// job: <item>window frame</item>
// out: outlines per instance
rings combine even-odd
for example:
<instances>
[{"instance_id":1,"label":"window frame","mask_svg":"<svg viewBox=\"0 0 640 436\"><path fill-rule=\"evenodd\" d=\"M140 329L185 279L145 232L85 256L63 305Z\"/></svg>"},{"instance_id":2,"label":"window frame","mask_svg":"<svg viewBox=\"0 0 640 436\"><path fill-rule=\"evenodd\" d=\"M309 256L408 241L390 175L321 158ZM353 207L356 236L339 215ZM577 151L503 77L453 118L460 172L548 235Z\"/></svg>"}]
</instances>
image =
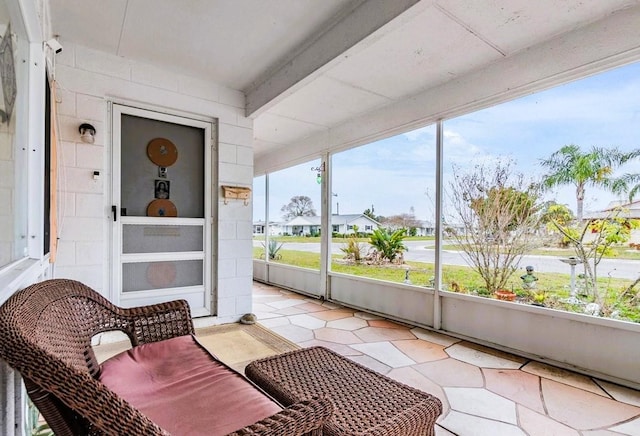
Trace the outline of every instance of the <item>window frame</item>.
<instances>
[{"instance_id":1,"label":"window frame","mask_svg":"<svg viewBox=\"0 0 640 436\"><path fill-rule=\"evenodd\" d=\"M45 96L46 60L42 45L42 35L35 2L21 2L17 0L5 0L13 33L17 35L17 50L23 57L20 62L16 62L16 74L26 79L20 86L14 108L16 119L16 141L24 145L27 155L23 164L26 169L26 205L25 217L27 232L26 256L9 263L0 268L0 305L16 291L49 275L50 271L48 256L44 254L44 189L43 177L45 169L44 157L45 153Z\"/></svg>"}]
</instances>

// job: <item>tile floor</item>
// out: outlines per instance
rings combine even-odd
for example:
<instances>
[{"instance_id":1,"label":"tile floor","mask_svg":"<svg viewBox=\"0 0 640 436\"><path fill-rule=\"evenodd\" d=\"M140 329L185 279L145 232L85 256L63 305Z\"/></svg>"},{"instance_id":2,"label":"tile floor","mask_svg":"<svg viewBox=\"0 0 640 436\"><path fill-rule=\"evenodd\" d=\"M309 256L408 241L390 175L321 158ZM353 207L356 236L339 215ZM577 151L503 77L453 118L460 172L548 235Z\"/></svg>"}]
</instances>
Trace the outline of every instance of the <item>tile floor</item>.
<instances>
[{"instance_id":1,"label":"tile floor","mask_svg":"<svg viewBox=\"0 0 640 436\"><path fill-rule=\"evenodd\" d=\"M323 345L362 364L402 382L438 396L443 401L444 411L437 424L437 435L484 436L512 435L549 436L590 436L640 435L640 392L450 337L423 329L398 324L370 314L313 299L275 287L254 282L253 293L253 310L261 324L301 346Z\"/></svg>"}]
</instances>

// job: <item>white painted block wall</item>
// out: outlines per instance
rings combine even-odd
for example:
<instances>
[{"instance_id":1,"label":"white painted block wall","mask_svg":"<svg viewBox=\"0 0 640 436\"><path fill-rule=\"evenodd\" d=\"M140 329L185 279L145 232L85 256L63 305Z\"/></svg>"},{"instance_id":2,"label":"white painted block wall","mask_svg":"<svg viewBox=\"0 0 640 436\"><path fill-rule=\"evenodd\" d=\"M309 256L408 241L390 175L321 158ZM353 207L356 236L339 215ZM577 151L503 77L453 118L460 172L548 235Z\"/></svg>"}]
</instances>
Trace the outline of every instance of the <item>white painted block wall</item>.
<instances>
[{"instance_id":1,"label":"white painted block wall","mask_svg":"<svg viewBox=\"0 0 640 436\"><path fill-rule=\"evenodd\" d=\"M244 116L244 93L208 82L104 53L65 43L63 52L57 55L55 68L61 153L59 153L59 224L59 249L54 276L80 280L105 295L109 294L110 207L111 155L108 113L108 100L124 101L150 109L171 111L218 119L218 132L217 169L213 176L213 204L217 204L218 221L214 222L213 271L213 300L217 313L217 322L230 322L251 311L252 261L252 204L246 206L240 201L230 201L226 206L219 196L221 185L251 186L253 179L253 122ZM78 126L86 121L97 128L96 142L92 145L80 142ZM100 180L93 180L93 170L101 171Z\"/></svg>"}]
</instances>

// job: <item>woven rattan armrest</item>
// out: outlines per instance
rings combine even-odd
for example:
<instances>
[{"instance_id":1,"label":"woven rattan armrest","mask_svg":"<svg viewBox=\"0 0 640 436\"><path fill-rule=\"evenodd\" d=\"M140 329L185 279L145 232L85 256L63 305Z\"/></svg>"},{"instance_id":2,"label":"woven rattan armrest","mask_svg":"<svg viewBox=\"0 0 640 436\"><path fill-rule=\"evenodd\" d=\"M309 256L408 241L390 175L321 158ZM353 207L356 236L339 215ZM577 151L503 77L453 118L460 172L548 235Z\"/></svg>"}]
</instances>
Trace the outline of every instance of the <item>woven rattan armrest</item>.
<instances>
[{"instance_id":1,"label":"woven rattan armrest","mask_svg":"<svg viewBox=\"0 0 640 436\"><path fill-rule=\"evenodd\" d=\"M188 303L184 300L176 300L168 302L128 309L120 309L120 315L129 321L122 328L130 337L134 346L163 340L195 333Z\"/></svg>"}]
</instances>

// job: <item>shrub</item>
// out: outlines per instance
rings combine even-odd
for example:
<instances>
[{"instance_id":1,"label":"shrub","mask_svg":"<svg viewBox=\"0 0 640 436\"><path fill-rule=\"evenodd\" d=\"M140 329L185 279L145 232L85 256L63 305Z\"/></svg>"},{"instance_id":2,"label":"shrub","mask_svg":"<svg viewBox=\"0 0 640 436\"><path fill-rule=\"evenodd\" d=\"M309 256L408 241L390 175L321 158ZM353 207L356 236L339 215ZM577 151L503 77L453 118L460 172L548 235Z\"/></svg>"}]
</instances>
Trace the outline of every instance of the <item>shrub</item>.
<instances>
[{"instance_id":1,"label":"shrub","mask_svg":"<svg viewBox=\"0 0 640 436\"><path fill-rule=\"evenodd\" d=\"M534 245L534 235L538 226L539 216L538 211L539 187L534 183L526 183L523 174L513 172L511 160L505 163L498 161L495 165L481 164L466 172L454 166L454 178L450 184L449 197L455 220L460 223L460 231L453 230L451 235L466 255L469 263L482 278L487 292L491 293L506 286L508 280L515 271L520 260Z\"/></svg>"},{"instance_id":2,"label":"shrub","mask_svg":"<svg viewBox=\"0 0 640 436\"><path fill-rule=\"evenodd\" d=\"M363 256L363 252L365 248L364 244L357 241L356 236L348 239L346 246L340 248L345 254L345 258L353 261L357 263L361 262Z\"/></svg>"},{"instance_id":3,"label":"shrub","mask_svg":"<svg viewBox=\"0 0 640 436\"><path fill-rule=\"evenodd\" d=\"M264 248L265 248L265 252L268 252L269 258L270 260L274 260L281 259L282 256L278 253L282 247L283 247L284 243L276 241L277 240L269 240L268 247L268 249L265 243L261 243Z\"/></svg>"},{"instance_id":4,"label":"shrub","mask_svg":"<svg viewBox=\"0 0 640 436\"><path fill-rule=\"evenodd\" d=\"M377 229L371 234L369 242L376 250L380 256L381 260L388 259L391 263L408 248L404 245L403 241L406 236L406 229L399 229L391 233L386 229Z\"/></svg>"}]
</instances>

